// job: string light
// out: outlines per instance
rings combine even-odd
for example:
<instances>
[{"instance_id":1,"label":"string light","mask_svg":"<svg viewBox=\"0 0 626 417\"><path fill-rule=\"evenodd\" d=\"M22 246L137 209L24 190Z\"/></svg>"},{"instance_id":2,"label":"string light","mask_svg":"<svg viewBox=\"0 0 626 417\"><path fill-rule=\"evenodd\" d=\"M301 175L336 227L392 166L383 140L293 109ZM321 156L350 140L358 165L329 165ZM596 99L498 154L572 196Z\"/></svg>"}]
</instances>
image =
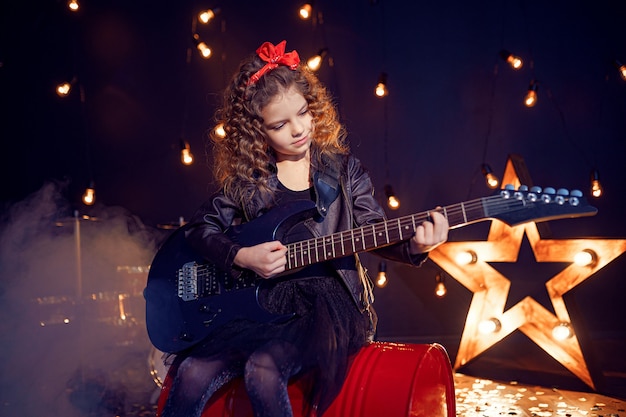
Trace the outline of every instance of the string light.
<instances>
[{"instance_id":1,"label":"string light","mask_svg":"<svg viewBox=\"0 0 626 417\"><path fill-rule=\"evenodd\" d=\"M190 148L189 143L181 139L180 145L181 147L181 161L184 165L188 165L187 166L192 164L194 159L192 153L190 152Z\"/></svg>"},{"instance_id":2,"label":"string light","mask_svg":"<svg viewBox=\"0 0 626 417\"><path fill-rule=\"evenodd\" d=\"M214 131L215 135L221 138L223 138L227 135L226 134L223 123L219 123L214 129Z\"/></svg>"},{"instance_id":3,"label":"string light","mask_svg":"<svg viewBox=\"0 0 626 417\"><path fill-rule=\"evenodd\" d=\"M599 172L598 171L594 169L591 173L591 195L596 198L598 198L602 196L603 192L603 188L600 182L599 176Z\"/></svg>"},{"instance_id":4,"label":"string light","mask_svg":"<svg viewBox=\"0 0 626 417\"><path fill-rule=\"evenodd\" d=\"M481 171L482 173L485 178L487 186L492 189L496 189L497 188L499 184L499 180L495 174L493 172L491 168L488 164L484 163L483 163L481 167Z\"/></svg>"},{"instance_id":5,"label":"string light","mask_svg":"<svg viewBox=\"0 0 626 417\"><path fill-rule=\"evenodd\" d=\"M92 181L91 180L85 191L82 197L82 200L84 204L89 206L94 204L95 202L95 189L94 182Z\"/></svg>"},{"instance_id":6,"label":"string light","mask_svg":"<svg viewBox=\"0 0 626 417\"><path fill-rule=\"evenodd\" d=\"M308 20L312 15L312 5L309 3L305 3L307 4L302 5L299 10L299 14L300 18L304 20Z\"/></svg>"},{"instance_id":7,"label":"string light","mask_svg":"<svg viewBox=\"0 0 626 417\"><path fill-rule=\"evenodd\" d=\"M382 260L379 264L379 270L377 275L376 284L378 287L382 288L386 286L388 282L386 271L387 271L386 262Z\"/></svg>"},{"instance_id":8,"label":"string light","mask_svg":"<svg viewBox=\"0 0 626 417\"><path fill-rule=\"evenodd\" d=\"M622 79L625 80L626 80L626 64L622 64L619 60L615 60L614 63L615 66L618 70Z\"/></svg>"},{"instance_id":9,"label":"string light","mask_svg":"<svg viewBox=\"0 0 626 417\"><path fill-rule=\"evenodd\" d=\"M72 88L71 84L68 82L64 82L56 86L56 92L59 97L64 97L68 96Z\"/></svg>"},{"instance_id":10,"label":"string light","mask_svg":"<svg viewBox=\"0 0 626 417\"><path fill-rule=\"evenodd\" d=\"M525 98L524 103L527 107L532 107L536 104L537 98L538 82L534 80L532 80L529 86L528 91Z\"/></svg>"},{"instance_id":11,"label":"string light","mask_svg":"<svg viewBox=\"0 0 626 417\"><path fill-rule=\"evenodd\" d=\"M197 33L193 35L194 44L195 43L197 48L200 52L203 57L203 58L207 59L211 57L212 53L212 51L206 43L200 39L200 37Z\"/></svg>"},{"instance_id":12,"label":"string light","mask_svg":"<svg viewBox=\"0 0 626 417\"><path fill-rule=\"evenodd\" d=\"M439 298L444 298L447 293L447 289L445 285L445 281L443 273L440 272L435 275L436 280L435 295Z\"/></svg>"},{"instance_id":13,"label":"string light","mask_svg":"<svg viewBox=\"0 0 626 417\"><path fill-rule=\"evenodd\" d=\"M77 12L80 8L80 6L77 0L69 0L67 4L70 11L71 10L73 12Z\"/></svg>"},{"instance_id":14,"label":"string light","mask_svg":"<svg viewBox=\"0 0 626 417\"><path fill-rule=\"evenodd\" d=\"M57 85L55 89L56 93L59 97L67 97L71 92L73 88L76 84L77 82L77 78L73 77L71 81L67 82L63 82Z\"/></svg>"},{"instance_id":15,"label":"string light","mask_svg":"<svg viewBox=\"0 0 626 417\"><path fill-rule=\"evenodd\" d=\"M391 185L385 185L384 190L387 200L387 204L389 208L393 210L397 210L400 206L400 202L398 198L396 197L392 187Z\"/></svg>"},{"instance_id":16,"label":"string light","mask_svg":"<svg viewBox=\"0 0 626 417\"><path fill-rule=\"evenodd\" d=\"M385 73L381 73L379 77L378 82L375 89L375 95L380 98L384 97L388 95L387 80L387 74Z\"/></svg>"},{"instance_id":17,"label":"string light","mask_svg":"<svg viewBox=\"0 0 626 417\"><path fill-rule=\"evenodd\" d=\"M320 68L322 63L328 52L327 48L323 48L315 55L308 59L307 63L307 67L312 71L316 71Z\"/></svg>"},{"instance_id":18,"label":"string light","mask_svg":"<svg viewBox=\"0 0 626 417\"><path fill-rule=\"evenodd\" d=\"M216 8L214 9L208 9L203 11L199 13L198 18L199 21L203 24L207 24L212 20L214 19L216 15L220 12L220 8Z\"/></svg>"},{"instance_id":19,"label":"string light","mask_svg":"<svg viewBox=\"0 0 626 417\"><path fill-rule=\"evenodd\" d=\"M514 55L508 51L504 49L500 51L500 55L502 59L508 63L513 69L517 70L521 69L523 65L523 60L519 57Z\"/></svg>"}]
</instances>

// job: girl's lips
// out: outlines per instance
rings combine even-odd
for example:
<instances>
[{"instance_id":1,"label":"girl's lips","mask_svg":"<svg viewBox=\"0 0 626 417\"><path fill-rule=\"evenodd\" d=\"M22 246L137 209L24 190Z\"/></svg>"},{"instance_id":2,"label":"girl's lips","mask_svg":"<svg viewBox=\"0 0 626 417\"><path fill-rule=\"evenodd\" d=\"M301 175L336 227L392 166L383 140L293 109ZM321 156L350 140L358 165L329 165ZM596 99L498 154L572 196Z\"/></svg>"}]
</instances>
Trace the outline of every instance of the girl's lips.
<instances>
[{"instance_id":1,"label":"girl's lips","mask_svg":"<svg viewBox=\"0 0 626 417\"><path fill-rule=\"evenodd\" d=\"M296 146L301 146L308 142L309 138L310 137L306 136L300 140L297 141L292 144Z\"/></svg>"}]
</instances>

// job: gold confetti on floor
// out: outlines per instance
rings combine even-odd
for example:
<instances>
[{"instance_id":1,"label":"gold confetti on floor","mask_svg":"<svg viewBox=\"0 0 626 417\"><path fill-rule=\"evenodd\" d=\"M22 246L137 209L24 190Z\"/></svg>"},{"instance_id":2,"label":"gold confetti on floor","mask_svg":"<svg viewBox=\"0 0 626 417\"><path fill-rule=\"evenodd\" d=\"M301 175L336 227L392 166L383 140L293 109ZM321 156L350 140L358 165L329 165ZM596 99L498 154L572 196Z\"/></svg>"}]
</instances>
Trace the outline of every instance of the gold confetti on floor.
<instances>
[{"instance_id":1,"label":"gold confetti on floor","mask_svg":"<svg viewBox=\"0 0 626 417\"><path fill-rule=\"evenodd\" d=\"M567 417L626 417L626 401L621 400L594 393L579 392L521 384L514 382L506 383L484 379L457 373L454 376L456 397L457 417L491 417L495 416L540 417L562 416Z\"/></svg>"}]
</instances>

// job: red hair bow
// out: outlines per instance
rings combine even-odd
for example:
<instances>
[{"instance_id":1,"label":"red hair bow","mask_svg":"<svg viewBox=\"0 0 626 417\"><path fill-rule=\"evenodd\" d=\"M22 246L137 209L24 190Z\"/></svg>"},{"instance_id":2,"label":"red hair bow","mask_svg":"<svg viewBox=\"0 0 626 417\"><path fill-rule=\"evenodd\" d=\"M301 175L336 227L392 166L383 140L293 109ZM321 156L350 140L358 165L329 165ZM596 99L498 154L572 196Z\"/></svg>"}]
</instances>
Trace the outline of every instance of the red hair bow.
<instances>
[{"instance_id":1,"label":"red hair bow","mask_svg":"<svg viewBox=\"0 0 626 417\"><path fill-rule=\"evenodd\" d=\"M275 46L269 42L263 43L256 51L257 55L264 61L267 62L264 66L251 76L247 84L248 85L254 84L266 73L274 69L280 65L288 66L292 71L297 68L300 62L300 58L296 50L286 53L285 52L286 40L284 40Z\"/></svg>"}]
</instances>

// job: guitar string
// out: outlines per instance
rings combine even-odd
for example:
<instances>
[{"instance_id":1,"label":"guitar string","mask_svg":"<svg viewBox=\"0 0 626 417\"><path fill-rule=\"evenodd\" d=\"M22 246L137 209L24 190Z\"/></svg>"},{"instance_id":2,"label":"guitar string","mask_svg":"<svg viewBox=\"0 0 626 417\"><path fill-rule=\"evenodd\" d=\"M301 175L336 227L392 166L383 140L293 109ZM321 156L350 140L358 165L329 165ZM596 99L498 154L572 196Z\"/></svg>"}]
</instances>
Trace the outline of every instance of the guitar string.
<instances>
[{"instance_id":1,"label":"guitar string","mask_svg":"<svg viewBox=\"0 0 626 417\"><path fill-rule=\"evenodd\" d=\"M288 263L288 267L292 269L308 265L313 262L304 262L305 258L309 260L311 256L311 252L315 252L315 259L329 260L337 257L349 255L355 252L367 250L369 246L378 247L397 241L402 240L402 230L407 229L407 239L414 233L415 224L429 218L429 211L393 219L379 223L360 227L352 230L339 232L326 236L298 242L288 245ZM467 215L480 209L480 213L484 213L484 204L490 200L503 200L503 204L489 206L493 209L512 206L511 202L524 205L522 201L515 199L505 199L500 195L496 195L437 209L445 214L448 219L461 215L463 219L467 223ZM352 249L345 252L345 239L351 241ZM357 243L360 247L356 251L353 235L358 236ZM335 245L341 245L341 255L337 255ZM395 238L389 239L389 231L393 233ZM398 226L392 226L390 230L388 226L398 222ZM379 245L377 241L379 239L384 243ZM322 256L319 255L319 250L323 249Z\"/></svg>"},{"instance_id":2,"label":"guitar string","mask_svg":"<svg viewBox=\"0 0 626 417\"><path fill-rule=\"evenodd\" d=\"M461 217L464 221L457 224L467 223L468 215L478 211L483 214L486 203L491 215L498 214L498 210L509 209L516 206L523 206L529 203L537 203L550 204L539 199L534 202L513 197L505 198L501 194L497 194L437 209L389 220L379 223L364 226L351 230L338 232L333 234L292 243L287 245L288 269L297 268L321 261L328 260L366 250L371 247L367 242L377 243L382 235L384 244L388 244L400 240L400 235L405 228L412 235L416 225L429 218L429 213L436 210L445 215L449 220ZM204 264L196 266L199 272L207 270L210 266ZM470 217L470 221L478 220L484 216L474 218ZM336 248L337 244L342 251L338 254ZM389 231L393 234L394 238L388 238ZM390 228L388 226L395 223L399 224ZM372 247L378 247L383 245L375 245ZM348 246L344 243L348 241Z\"/></svg>"},{"instance_id":3,"label":"guitar string","mask_svg":"<svg viewBox=\"0 0 626 417\"><path fill-rule=\"evenodd\" d=\"M402 230L406 229L412 235L415 228L415 223L428 219L428 212L425 212L394 219L372 225L365 226L349 231L343 231L327 236L294 243L289 245L288 260L288 269L298 268L319 261L319 259L328 260L358 252L383 246L392 243L410 238L402 236ZM535 203L542 204L550 204L554 201L544 201L539 198L535 201L514 198L505 198L501 195L496 195L489 197L485 197L468 202L442 208L438 210L444 213L449 220L457 216L462 216L463 220L456 224L468 223L468 214L473 214L480 207L481 216L475 217L470 216L469 223L483 218L484 204L490 200L496 200L500 202L489 205L491 215L498 214L499 210L522 206ZM355 250L355 243L352 241L352 250L345 251L345 240L354 240L353 235L359 236L359 248ZM338 256L335 246L340 246L342 250ZM315 262L311 261L311 254L314 250ZM381 239L384 244L378 244L377 239ZM318 256L320 249L323 249L322 256ZM394 238L388 238L391 232ZM399 226L393 226L395 222Z\"/></svg>"}]
</instances>

